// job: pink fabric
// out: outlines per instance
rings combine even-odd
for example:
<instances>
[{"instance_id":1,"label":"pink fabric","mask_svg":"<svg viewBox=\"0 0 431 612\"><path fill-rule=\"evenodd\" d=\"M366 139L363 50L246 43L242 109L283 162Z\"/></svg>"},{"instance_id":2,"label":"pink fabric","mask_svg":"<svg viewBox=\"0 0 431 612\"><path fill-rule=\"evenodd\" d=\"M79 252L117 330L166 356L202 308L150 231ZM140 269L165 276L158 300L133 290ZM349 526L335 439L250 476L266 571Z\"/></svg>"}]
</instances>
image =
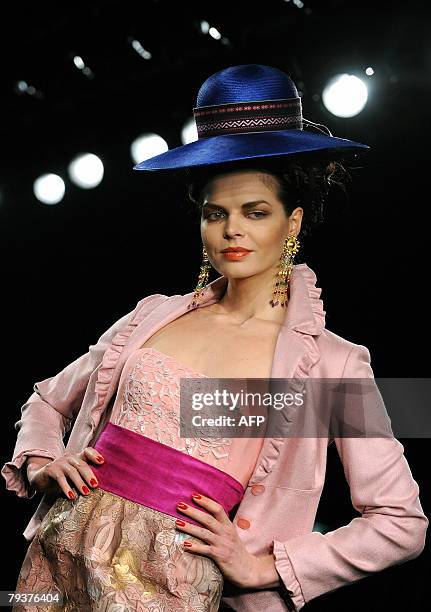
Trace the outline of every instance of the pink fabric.
<instances>
[{"instance_id":1,"label":"pink fabric","mask_svg":"<svg viewBox=\"0 0 431 612\"><path fill-rule=\"evenodd\" d=\"M205 379L209 378L202 373L196 371L174 358L151 347L141 347L130 355L124 363L112 412L106 411L106 418L118 425L132 429L138 433L143 433L148 437L202 460L227 473L240 482L246 487L252 474L265 437L253 438L225 438L221 437L201 438L183 438L179 437L180 423L180 390L179 379L189 377L203 379L202 393L205 389ZM104 418L99 425L99 431L104 424Z\"/></svg>"},{"instance_id":2,"label":"pink fabric","mask_svg":"<svg viewBox=\"0 0 431 612\"><path fill-rule=\"evenodd\" d=\"M192 492L199 492L219 502L228 514L242 499L244 492L242 485L229 475L206 463L152 439L108 422L94 446L105 459L105 464L92 466L101 488L130 500L183 520L185 515L176 509L178 502L183 500L191 506L206 512L200 505L195 503L191 498ZM189 516L188 521L199 526L203 525Z\"/></svg>"},{"instance_id":3,"label":"pink fabric","mask_svg":"<svg viewBox=\"0 0 431 612\"><path fill-rule=\"evenodd\" d=\"M243 498L233 521L239 536L250 553L259 556L273 552L276 566L286 587L294 593L293 600L299 610L310 600L391 566L414 559L423 551L429 521L421 506L418 485L412 475L401 444L397 439L361 438L296 438L266 438L264 442ZM94 441L96 431L117 389L122 370L129 356L142 346L156 331L188 312L193 296L191 292L184 295L151 295L138 302L137 306L105 332L89 351L56 375L36 384L35 391L23 406L20 420L15 424L18 434L12 458L1 470L7 487L21 497L28 497L29 491L23 472L24 455L34 449L53 458L62 454L64 430L74 424L67 445L68 452L79 452ZM325 328L325 313L314 273L305 263L293 266L290 281L290 300L275 348L271 377L300 380L310 378L373 378L369 349L350 341ZM360 515L347 524L324 534L312 531L325 479L327 449L328 443L335 443L348 481L353 505ZM269 589L244 592L227 585L223 601L239 612L250 612L263 609L267 612L283 612L286 608L278 593ZM28 540L32 539L52 502L44 495L23 534ZM204 293L201 308L216 302L225 291L227 279L222 276L211 282Z\"/></svg>"}]
</instances>

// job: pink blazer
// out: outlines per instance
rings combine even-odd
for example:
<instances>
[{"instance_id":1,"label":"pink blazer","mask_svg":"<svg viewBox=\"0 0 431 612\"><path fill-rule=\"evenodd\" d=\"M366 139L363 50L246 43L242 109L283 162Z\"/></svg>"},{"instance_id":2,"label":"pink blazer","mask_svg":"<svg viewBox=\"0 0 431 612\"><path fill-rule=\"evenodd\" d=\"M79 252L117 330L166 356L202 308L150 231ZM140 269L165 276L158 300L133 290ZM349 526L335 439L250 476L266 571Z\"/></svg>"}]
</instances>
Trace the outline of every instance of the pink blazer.
<instances>
[{"instance_id":1,"label":"pink blazer","mask_svg":"<svg viewBox=\"0 0 431 612\"><path fill-rule=\"evenodd\" d=\"M253 473L234 520L239 534L249 552L258 555L274 552L276 567L285 586L293 592L293 600L298 610L311 600L390 566L414 559L423 551L428 523L420 502L418 484L413 478L401 444L396 438L286 438L266 438ZM21 497L33 497L21 468L28 455L45 456L54 459L64 452L63 436L73 426L66 448L76 453L92 443L107 417L110 402L115 396L122 368L129 355L158 330L187 311L192 297L192 293L170 296L155 294L146 297L102 335L89 351L70 364L55 376L34 384L34 392L21 409L21 417L14 426L18 433L12 460L4 464L1 472L6 481L6 487ZM283 378L374 378L367 347L346 340L325 328L325 313L314 273L305 263L293 267L290 282L290 299L284 324L279 332L270 377ZM312 530L324 482L328 443L336 445L350 489L353 507L361 514L348 524L325 534ZM264 589L249 592L226 585L222 601L239 611L264 610L268 612L281 612L287 608L276 590ZM53 501L44 494L23 535L28 540L32 539ZM222 296L227 279L221 276L207 286L202 307L214 303Z\"/></svg>"}]
</instances>

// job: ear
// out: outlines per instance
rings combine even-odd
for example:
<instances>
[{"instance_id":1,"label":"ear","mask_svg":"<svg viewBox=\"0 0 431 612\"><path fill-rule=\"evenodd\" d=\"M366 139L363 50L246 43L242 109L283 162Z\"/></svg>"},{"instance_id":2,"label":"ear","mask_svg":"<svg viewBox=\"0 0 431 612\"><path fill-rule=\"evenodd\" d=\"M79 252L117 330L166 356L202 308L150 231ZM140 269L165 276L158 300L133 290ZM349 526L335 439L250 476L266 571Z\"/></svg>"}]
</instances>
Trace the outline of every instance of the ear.
<instances>
[{"instance_id":1,"label":"ear","mask_svg":"<svg viewBox=\"0 0 431 612\"><path fill-rule=\"evenodd\" d=\"M288 234L294 234L297 238L300 232L303 216L304 210L300 207L296 207L292 212L289 217L289 224L288 228L289 230Z\"/></svg>"}]
</instances>

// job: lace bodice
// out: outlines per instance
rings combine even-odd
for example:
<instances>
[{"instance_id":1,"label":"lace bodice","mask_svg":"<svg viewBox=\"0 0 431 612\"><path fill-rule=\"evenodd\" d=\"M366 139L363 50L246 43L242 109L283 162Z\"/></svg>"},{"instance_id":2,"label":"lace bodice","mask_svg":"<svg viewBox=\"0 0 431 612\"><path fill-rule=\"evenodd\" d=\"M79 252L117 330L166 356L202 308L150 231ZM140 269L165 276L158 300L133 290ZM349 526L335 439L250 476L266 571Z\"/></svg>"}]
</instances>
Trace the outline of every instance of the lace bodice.
<instances>
[{"instance_id":1,"label":"lace bodice","mask_svg":"<svg viewBox=\"0 0 431 612\"><path fill-rule=\"evenodd\" d=\"M144 347L132 353L124 365L110 419L115 424L132 430L204 461L230 474L246 486L252 473L263 442L263 438L183 438L179 437L180 427L180 379L186 377L207 379L206 375L197 372L173 358L151 347Z\"/></svg>"}]
</instances>

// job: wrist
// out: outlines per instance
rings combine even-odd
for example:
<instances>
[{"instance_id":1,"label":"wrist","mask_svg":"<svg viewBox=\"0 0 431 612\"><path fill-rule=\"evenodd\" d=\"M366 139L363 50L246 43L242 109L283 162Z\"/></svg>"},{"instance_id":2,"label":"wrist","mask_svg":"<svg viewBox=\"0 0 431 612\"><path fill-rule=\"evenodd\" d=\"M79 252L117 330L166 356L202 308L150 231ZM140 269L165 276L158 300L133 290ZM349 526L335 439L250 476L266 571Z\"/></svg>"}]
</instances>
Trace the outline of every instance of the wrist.
<instances>
[{"instance_id":1,"label":"wrist","mask_svg":"<svg viewBox=\"0 0 431 612\"><path fill-rule=\"evenodd\" d=\"M33 471L34 472L52 461L52 459L46 457L36 456L28 456L24 464L25 470L24 470L28 481Z\"/></svg>"},{"instance_id":2,"label":"wrist","mask_svg":"<svg viewBox=\"0 0 431 612\"><path fill-rule=\"evenodd\" d=\"M280 584L280 578L275 566L275 559L273 554L267 554L269 555L255 556L256 562L255 569L251 578L251 583L249 586L252 588L266 589L278 587Z\"/></svg>"}]
</instances>

